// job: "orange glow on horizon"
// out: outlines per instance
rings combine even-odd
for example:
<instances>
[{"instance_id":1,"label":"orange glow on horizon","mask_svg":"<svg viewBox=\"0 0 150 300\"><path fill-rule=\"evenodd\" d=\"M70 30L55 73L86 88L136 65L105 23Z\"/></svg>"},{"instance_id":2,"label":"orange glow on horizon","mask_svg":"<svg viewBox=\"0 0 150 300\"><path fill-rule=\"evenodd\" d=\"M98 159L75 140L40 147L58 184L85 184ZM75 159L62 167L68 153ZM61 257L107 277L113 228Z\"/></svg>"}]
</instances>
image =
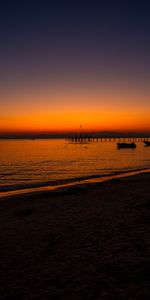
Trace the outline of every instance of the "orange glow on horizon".
<instances>
[{"instance_id":1,"label":"orange glow on horizon","mask_svg":"<svg viewBox=\"0 0 150 300\"><path fill-rule=\"evenodd\" d=\"M12 116L8 116L1 119L1 127L0 132L63 132L76 132L80 131L80 125L82 125L82 131L87 132L109 130L126 131L139 131L150 130L149 121L149 113L145 113L142 115L141 113L125 112L117 111L119 112L109 112L105 111L101 112L70 112L65 113L56 111L58 112L44 113L40 114L40 113L30 115L26 114Z\"/></svg>"},{"instance_id":2,"label":"orange glow on horizon","mask_svg":"<svg viewBox=\"0 0 150 300\"><path fill-rule=\"evenodd\" d=\"M3 99L4 100L0 111L0 133L11 132L46 132L55 133L80 132L80 125L82 125L82 132L111 131L136 131L134 132L150 131L150 125L149 116L150 110L149 99L149 95L148 91L143 92L128 90L107 89L105 87L101 88L91 88L72 90L68 88L52 90L40 90L24 92L22 90L18 91L14 90L12 95L9 90L2 93ZM142 98L147 105L143 105ZM9 101L9 105L5 103Z\"/></svg>"}]
</instances>

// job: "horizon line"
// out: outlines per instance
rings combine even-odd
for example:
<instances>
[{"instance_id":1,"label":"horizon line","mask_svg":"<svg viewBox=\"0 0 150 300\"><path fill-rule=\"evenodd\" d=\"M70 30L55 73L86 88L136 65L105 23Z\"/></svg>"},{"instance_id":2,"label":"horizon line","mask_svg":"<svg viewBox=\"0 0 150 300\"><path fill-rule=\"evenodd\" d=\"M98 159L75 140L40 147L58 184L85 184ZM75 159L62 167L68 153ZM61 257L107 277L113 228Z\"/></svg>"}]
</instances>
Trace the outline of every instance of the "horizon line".
<instances>
[{"instance_id":1,"label":"horizon line","mask_svg":"<svg viewBox=\"0 0 150 300\"><path fill-rule=\"evenodd\" d=\"M51 138L67 138L76 136L87 137L102 137L106 138L125 137L143 137L150 136L150 131L108 131L102 130L104 131L96 131L82 132L76 131L78 132L66 132L62 133L58 132L59 133L41 132L43 133L37 132L17 132L11 133L13 132L4 133L0 133L0 139L30 139L34 138L38 139Z\"/></svg>"}]
</instances>

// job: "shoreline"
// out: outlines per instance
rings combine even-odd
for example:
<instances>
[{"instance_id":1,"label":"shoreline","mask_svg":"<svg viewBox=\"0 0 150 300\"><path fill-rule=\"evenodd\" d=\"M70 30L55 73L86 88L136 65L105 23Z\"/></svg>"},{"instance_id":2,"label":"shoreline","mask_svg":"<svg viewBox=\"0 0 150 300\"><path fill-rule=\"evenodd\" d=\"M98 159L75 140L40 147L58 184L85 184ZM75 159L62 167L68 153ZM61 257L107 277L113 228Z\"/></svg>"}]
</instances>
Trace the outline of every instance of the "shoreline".
<instances>
[{"instance_id":1,"label":"shoreline","mask_svg":"<svg viewBox=\"0 0 150 300\"><path fill-rule=\"evenodd\" d=\"M150 168L144 168L142 169L137 169L125 171L118 171L111 174L105 175L93 175L82 178L63 180L65 183L46 185L31 187L16 189L5 191L1 191L0 194L0 199L3 198L18 196L33 194L38 194L50 192L58 192L70 188L78 187L82 187L82 185L86 185L97 184L105 182L112 180L128 177L144 173L150 173Z\"/></svg>"},{"instance_id":2,"label":"shoreline","mask_svg":"<svg viewBox=\"0 0 150 300\"><path fill-rule=\"evenodd\" d=\"M54 192L25 194L9 197L4 201L0 198L0 238L1 242L0 251L0 263L1 267L0 278L0 299L31 300L49 299L68 300L95 300L99 299L104 300L108 299L113 300L142 300L149 299L150 290L149 283L149 223L150 173L147 172L106 181L102 184L97 183L83 185L79 188L75 187Z\"/></svg>"}]
</instances>

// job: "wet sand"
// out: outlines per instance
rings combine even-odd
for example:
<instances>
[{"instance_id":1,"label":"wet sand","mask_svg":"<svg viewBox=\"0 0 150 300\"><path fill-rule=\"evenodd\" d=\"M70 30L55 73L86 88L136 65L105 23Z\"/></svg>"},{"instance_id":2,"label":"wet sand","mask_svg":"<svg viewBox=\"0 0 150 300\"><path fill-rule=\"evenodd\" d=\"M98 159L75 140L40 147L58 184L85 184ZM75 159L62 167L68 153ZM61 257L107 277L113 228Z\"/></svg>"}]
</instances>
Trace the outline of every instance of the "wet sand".
<instances>
[{"instance_id":1,"label":"wet sand","mask_svg":"<svg viewBox=\"0 0 150 300\"><path fill-rule=\"evenodd\" d=\"M146 173L129 177L111 180L107 182L79 186L57 191L17 196L0 200L0 299L48 299L69 300L88 299L92 300L109 299L120 300L125 299L148 300L150 293L149 282L150 272L149 268L150 262L149 249L150 245L149 236L150 174Z\"/></svg>"}]
</instances>

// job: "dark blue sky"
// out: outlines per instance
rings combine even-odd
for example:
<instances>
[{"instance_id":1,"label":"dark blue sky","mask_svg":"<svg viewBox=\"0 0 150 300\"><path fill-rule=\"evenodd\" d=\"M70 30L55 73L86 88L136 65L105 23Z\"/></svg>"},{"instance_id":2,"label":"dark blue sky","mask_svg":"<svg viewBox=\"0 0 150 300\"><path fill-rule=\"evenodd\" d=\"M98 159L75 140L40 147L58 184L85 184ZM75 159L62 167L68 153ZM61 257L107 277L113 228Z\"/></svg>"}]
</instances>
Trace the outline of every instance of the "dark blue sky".
<instances>
[{"instance_id":1,"label":"dark blue sky","mask_svg":"<svg viewBox=\"0 0 150 300\"><path fill-rule=\"evenodd\" d=\"M62 76L65 67L65 73L69 75L73 72L78 75L87 69L97 75L112 76L114 72L120 76L122 72L132 76L138 73L149 75L149 70L150 64L149 60L150 46L150 3L142 1L80 1L83 3L60 1L6 1L0 4L0 30L1 44L0 51L1 77L3 71L8 78L20 76L20 72L23 77L30 74L34 78L34 70L37 76L38 69L41 76L46 76L51 74L50 70L53 70L55 76Z\"/></svg>"}]
</instances>

